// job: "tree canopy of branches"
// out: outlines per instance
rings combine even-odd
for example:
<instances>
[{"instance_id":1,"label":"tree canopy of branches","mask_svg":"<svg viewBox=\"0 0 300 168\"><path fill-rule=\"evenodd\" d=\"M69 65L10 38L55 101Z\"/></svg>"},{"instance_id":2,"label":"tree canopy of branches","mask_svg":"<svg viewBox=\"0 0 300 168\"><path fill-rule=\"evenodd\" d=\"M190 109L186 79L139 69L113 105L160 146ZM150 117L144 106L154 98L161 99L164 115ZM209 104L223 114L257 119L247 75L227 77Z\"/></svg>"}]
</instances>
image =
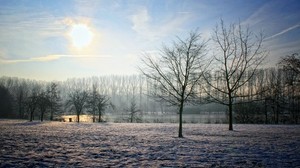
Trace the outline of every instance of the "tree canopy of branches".
<instances>
[{"instance_id":1,"label":"tree canopy of branches","mask_svg":"<svg viewBox=\"0 0 300 168\"><path fill-rule=\"evenodd\" d=\"M52 83L48 86L47 91L49 102L50 118L51 122L53 119L54 113L58 111L59 111L61 105L60 102L61 101L60 92L58 90L58 84L54 82L50 82Z\"/></svg>"},{"instance_id":2,"label":"tree canopy of branches","mask_svg":"<svg viewBox=\"0 0 300 168\"><path fill-rule=\"evenodd\" d=\"M48 92L42 92L38 94L37 97L37 105L40 111L40 118L42 122L44 120L44 116L46 111L50 105L49 96L47 93Z\"/></svg>"},{"instance_id":3,"label":"tree canopy of branches","mask_svg":"<svg viewBox=\"0 0 300 168\"><path fill-rule=\"evenodd\" d=\"M293 53L292 55L288 55L284 57L283 57L279 63L279 64L283 66L283 68L287 70L291 70L297 73L298 74L300 74L300 57L298 53Z\"/></svg>"},{"instance_id":4,"label":"tree canopy of branches","mask_svg":"<svg viewBox=\"0 0 300 168\"><path fill-rule=\"evenodd\" d=\"M127 110L129 113L129 119L130 123L133 123L134 121L139 122L140 120L139 116L138 118L138 113L142 112L141 111L137 106L135 97L134 96L131 100L129 108Z\"/></svg>"},{"instance_id":5,"label":"tree canopy of branches","mask_svg":"<svg viewBox=\"0 0 300 168\"><path fill-rule=\"evenodd\" d=\"M281 58L280 62L278 63L279 67L281 67L283 71L285 79L284 86L285 87L282 91L284 96L282 97L286 99L284 103L283 104L287 107L285 107L292 115L293 124L294 123L298 123L298 119L300 116L300 88L300 57L298 53L293 53L295 54L284 56L286 57Z\"/></svg>"},{"instance_id":6,"label":"tree canopy of branches","mask_svg":"<svg viewBox=\"0 0 300 168\"><path fill-rule=\"evenodd\" d=\"M231 24L227 27L224 23L222 19L215 29L212 36L212 40L215 45L215 53L213 65L210 75L206 75L205 79L210 87L210 90L206 89L207 93L211 99L210 100L227 106L229 114L229 130L233 130L233 106L236 102L234 101L240 97L249 96L249 94L245 95L238 90L244 86L255 75L256 71L263 61L267 55L267 53L262 46L264 38L263 34L255 35L247 28L242 27L241 24Z\"/></svg>"},{"instance_id":7,"label":"tree canopy of branches","mask_svg":"<svg viewBox=\"0 0 300 168\"><path fill-rule=\"evenodd\" d=\"M40 86L36 84L35 84L32 89L31 92L30 96L26 98L25 105L27 108L27 112L29 112L29 118L30 122L34 120L34 114L38 106L38 104L39 96L38 96L40 92Z\"/></svg>"},{"instance_id":8,"label":"tree canopy of branches","mask_svg":"<svg viewBox=\"0 0 300 168\"><path fill-rule=\"evenodd\" d=\"M280 63L279 61L279 66L283 67L283 69L287 74L289 78L289 84L292 84L292 82L298 82L300 79L299 80L300 70L300 57L298 53L293 53L295 54L284 56L286 57L281 58Z\"/></svg>"},{"instance_id":9,"label":"tree canopy of branches","mask_svg":"<svg viewBox=\"0 0 300 168\"><path fill-rule=\"evenodd\" d=\"M71 107L71 110L75 110L77 117L77 121L79 124L80 120L80 116L85 108L86 108L86 106L88 98L88 93L85 91L75 90L69 94L69 97L66 103L67 106Z\"/></svg>"},{"instance_id":10,"label":"tree canopy of branches","mask_svg":"<svg viewBox=\"0 0 300 168\"><path fill-rule=\"evenodd\" d=\"M0 83L0 117L3 118L13 118L17 117L13 115L12 112L12 101L13 97L10 95L9 90L2 85Z\"/></svg>"},{"instance_id":11,"label":"tree canopy of branches","mask_svg":"<svg viewBox=\"0 0 300 168\"><path fill-rule=\"evenodd\" d=\"M196 87L199 81L203 74L203 70L206 68L207 64L205 60L206 52L206 41L202 40L200 33L193 31L189 33L189 37L183 40L179 38L173 42L173 45L169 47L165 46L162 49L159 56L155 58L147 53L142 60L143 65L140 70L157 88L150 94L159 101L163 100L167 102L171 105L179 107L179 132L178 137L183 137L182 132L182 115L184 104L192 100L196 97L197 93Z\"/></svg>"},{"instance_id":12,"label":"tree canopy of branches","mask_svg":"<svg viewBox=\"0 0 300 168\"><path fill-rule=\"evenodd\" d=\"M88 106L90 110L88 110L92 113L93 117L93 122L94 122L96 117L96 113L98 113L98 122L102 122L102 117L105 109L108 105L109 97L105 95L100 94L98 90L97 92L97 88L94 84L91 93L89 95L88 102Z\"/></svg>"}]
</instances>

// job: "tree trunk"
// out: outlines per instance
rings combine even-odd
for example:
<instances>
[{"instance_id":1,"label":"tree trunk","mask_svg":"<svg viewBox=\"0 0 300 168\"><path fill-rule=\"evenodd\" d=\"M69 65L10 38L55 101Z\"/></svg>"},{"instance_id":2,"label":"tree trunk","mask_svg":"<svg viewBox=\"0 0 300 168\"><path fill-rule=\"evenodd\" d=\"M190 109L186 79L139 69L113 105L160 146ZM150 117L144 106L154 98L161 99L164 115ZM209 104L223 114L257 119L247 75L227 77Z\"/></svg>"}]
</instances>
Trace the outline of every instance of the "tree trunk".
<instances>
[{"instance_id":1,"label":"tree trunk","mask_svg":"<svg viewBox=\"0 0 300 168\"><path fill-rule=\"evenodd\" d=\"M50 109L50 121L53 121L53 110L51 106Z\"/></svg>"},{"instance_id":2,"label":"tree trunk","mask_svg":"<svg viewBox=\"0 0 300 168\"><path fill-rule=\"evenodd\" d=\"M229 130L232 131L233 130L233 126L232 115L232 104L230 104L229 107Z\"/></svg>"},{"instance_id":3,"label":"tree trunk","mask_svg":"<svg viewBox=\"0 0 300 168\"><path fill-rule=\"evenodd\" d=\"M77 114L77 121L79 124L80 120L80 116L81 115Z\"/></svg>"},{"instance_id":4,"label":"tree trunk","mask_svg":"<svg viewBox=\"0 0 300 168\"><path fill-rule=\"evenodd\" d=\"M183 102L182 100L180 104L179 115L179 132L178 137L181 138L183 137L182 132L182 120L183 106Z\"/></svg>"},{"instance_id":5,"label":"tree trunk","mask_svg":"<svg viewBox=\"0 0 300 168\"><path fill-rule=\"evenodd\" d=\"M131 113L130 122L133 123L133 116L134 118L132 111Z\"/></svg>"},{"instance_id":6,"label":"tree trunk","mask_svg":"<svg viewBox=\"0 0 300 168\"><path fill-rule=\"evenodd\" d=\"M101 122L102 118L102 114L99 110L99 115L98 122Z\"/></svg>"},{"instance_id":7,"label":"tree trunk","mask_svg":"<svg viewBox=\"0 0 300 168\"><path fill-rule=\"evenodd\" d=\"M44 111L42 111L41 114L41 122L43 122L44 115Z\"/></svg>"},{"instance_id":8,"label":"tree trunk","mask_svg":"<svg viewBox=\"0 0 300 168\"><path fill-rule=\"evenodd\" d=\"M276 124L276 114L274 105L272 105L273 115L273 119L272 123Z\"/></svg>"},{"instance_id":9,"label":"tree trunk","mask_svg":"<svg viewBox=\"0 0 300 168\"><path fill-rule=\"evenodd\" d=\"M232 131L233 129L233 121L232 106L232 99L230 95L229 98L229 102L228 106L229 110L229 130Z\"/></svg>"},{"instance_id":10,"label":"tree trunk","mask_svg":"<svg viewBox=\"0 0 300 168\"><path fill-rule=\"evenodd\" d=\"M18 101L19 115L22 120L24 118L24 114L23 101L22 102L23 97L21 94L18 98Z\"/></svg>"},{"instance_id":11,"label":"tree trunk","mask_svg":"<svg viewBox=\"0 0 300 168\"><path fill-rule=\"evenodd\" d=\"M53 112L51 110L50 117L50 121L53 121Z\"/></svg>"},{"instance_id":12,"label":"tree trunk","mask_svg":"<svg viewBox=\"0 0 300 168\"><path fill-rule=\"evenodd\" d=\"M265 110L264 108L265 111L265 124L268 124L268 117L267 104L266 99L264 104L265 108L264 106Z\"/></svg>"},{"instance_id":13,"label":"tree trunk","mask_svg":"<svg viewBox=\"0 0 300 168\"><path fill-rule=\"evenodd\" d=\"M276 114L276 124L279 124L279 105L277 103Z\"/></svg>"},{"instance_id":14,"label":"tree trunk","mask_svg":"<svg viewBox=\"0 0 300 168\"><path fill-rule=\"evenodd\" d=\"M30 114L30 122L34 121L33 120L33 111L31 111Z\"/></svg>"},{"instance_id":15,"label":"tree trunk","mask_svg":"<svg viewBox=\"0 0 300 168\"><path fill-rule=\"evenodd\" d=\"M300 105L300 102L298 98L296 108L294 112L296 113L295 116L296 114L295 120L295 124L298 124L298 122L300 111L300 107L299 109Z\"/></svg>"},{"instance_id":16,"label":"tree trunk","mask_svg":"<svg viewBox=\"0 0 300 168\"><path fill-rule=\"evenodd\" d=\"M19 105L19 115L20 119L23 119L24 118L24 114L22 105Z\"/></svg>"}]
</instances>

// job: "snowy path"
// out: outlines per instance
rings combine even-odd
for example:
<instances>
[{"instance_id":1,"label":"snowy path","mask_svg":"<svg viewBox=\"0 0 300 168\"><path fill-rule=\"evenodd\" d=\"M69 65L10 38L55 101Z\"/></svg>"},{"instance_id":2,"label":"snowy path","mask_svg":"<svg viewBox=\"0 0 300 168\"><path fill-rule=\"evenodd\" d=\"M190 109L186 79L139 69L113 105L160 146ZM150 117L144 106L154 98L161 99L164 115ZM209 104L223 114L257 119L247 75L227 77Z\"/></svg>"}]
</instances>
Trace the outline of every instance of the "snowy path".
<instances>
[{"instance_id":1,"label":"snowy path","mask_svg":"<svg viewBox=\"0 0 300 168\"><path fill-rule=\"evenodd\" d=\"M30 123L26 121L0 120L0 167L300 167L300 125L281 126L271 125L234 125L235 131L227 131L227 125L184 124L184 134L185 138L177 138L177 124L127 124L107 123L103 124L83 123L71 123L49 122L42 123L38 122Z\"/></svg>"}]
</instances>

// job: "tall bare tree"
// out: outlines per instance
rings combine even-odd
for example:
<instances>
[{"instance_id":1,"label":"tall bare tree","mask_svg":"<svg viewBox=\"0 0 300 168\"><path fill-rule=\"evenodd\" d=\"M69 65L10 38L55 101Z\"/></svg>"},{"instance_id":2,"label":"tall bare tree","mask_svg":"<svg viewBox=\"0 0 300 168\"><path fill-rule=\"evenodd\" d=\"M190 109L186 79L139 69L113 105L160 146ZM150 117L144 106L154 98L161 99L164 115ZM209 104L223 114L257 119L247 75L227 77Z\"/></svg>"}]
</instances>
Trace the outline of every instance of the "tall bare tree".
<instances>
[{"instance_id":1,"label":"tall bare tree","mask_svg":"<svg viewBox=\"0 0 300 168\"><path fill-rule=\"evenodd\" d=\"M293 123L298 123L298 119L300 118L300 90L300 57L298 53L293 53L295 54L284 56L286 57L282 57L279 63L279 67L283 69L285 81L284 85L285 95L284 97L287 99L287 103L283 104L287 107L284 108L286 109L290 112L291 116L290 117L290 121Z\"/></svg>"},{"instance_id":2,"label":"tall bare tree","mask_svg":"<svg viewBox=\"0 0 300 168\"><path fill-rule=\"evenodd\" d=\"M12 107L13 98L11 94L10 94L8 89L4 86L1 83L0 85L0 118L14 118L17 116L13 114L13 111Z\"/></svg>"},{"instance_id":3,"label":"tall bare tree","mask_svg":"<svg viewBox=\"0 0 300 168\"><path fill-rule=\"evenodd\" d=\"M75 110L77 117L77 121L79 124L80 120L80 116L86 107L88 97L88 93L86 91L76 90L69 94L69 97L66 103L66 104L69 108L70 106L72 110Z\"/></svg>"},{"instance_id":4,"label":"tall bare tree","mask_svg":"<svg viewBox=\"0 0 300 168\"><path fill-rule=\"evenodd\" d=\"M292 55L288 55L284 57L282 57L279 63L280 67L281 65L285 71L292 71L296 73L296 75L300 75L300 57L298 53L293 53Z\"/></svg>"},{"instance_id":5,"label":"tall bare tree","mask_svg":"<svg viewBox=\"0 0 300 168\"><path fill-rule=\"evenodd\" d=\"M105 108L109 105L108 100L109 102L109 97L105 95L100 94L97 88L97 85L95 84L93 84L91 93L89 95L88 102L88 106L90 110L88 110L92 113L93 117L93 122L95 122L96 115L98 112L98 122L102 122L102 118Z\"/></svg>"},{"instance_id":6,"label":"tall bare tree","mask_svg":"<svg viewBox=\"0 0 300 168\"><path fill-rule=\"evenodd\" d=\"M138 115L138 113L142 112L140 111L142 110L138 109L135 97L134 96L131 100L129 108L127 110L129 113L129 119L130 123L133 123L135 119L136 123L137 122L141 120L141 119Z\"/></svg>"},{"instance_id":7,"label":"tall bare tree","mask_svg":"<svg viewBox=\"0 0 300 168\"><path fill-rule=\"evenodd\" d=\"M19 118L24 119L25 117L25 113L26 99L28 98L29 94L29 89L28 82L22 81L20 80L22 79L20 79L16 80L16 84L17 83L14 89L13 94L15 98L16 106L16 108L18 111Z\"/></svg>"},{"instance_id":8,"label":"tall bare tree","mask_svg":"<svg viewBox=\"0 0 300 168\"><path fill-rule=\"evenodd\" d=\"M214 42L215 53L213 67L211 73L216 75L205 76L207 82L211 87L212 91L207 93L210 97L212 101L228 106L229 120L229 130L233 130L233 105L236 103L235 100L241 97L250 96L248 95L243 95L240 91L239 93L239 88L244 87L247 82L251 79L256 72L258 68L266 57L267 53L263 48L262 44L263 44L264 37L262 33L258 35L251 32L249 28L245 28L240 24L231 24L227 27L224 23L222 19L214 30L212 37L212 41Z\"/></svg>"},{"instance_id":9,"label":"tall bare tree","mask_svg":"<svg viewBox=\"0 0 300 168\"><path fill-rule=\"evenodd\" d=\"M109 105L109 97L105 95L98 94L97 97L97 104L96 102L98 113L98 122L102 122L103 121L102 118L103 115L107 106Z\"/></svg>"},{"instance_id":10,"label":"tall bare tree","mask_svg":"<svg viewBox=\"0 0 300 168\"><path fill-rule=\"evenodd\" d=\"M171 105L179 107L179 130L178 137L183 137L182 130L182 115L185 102L186 103L193 100L197 94L196 87L199 81L203 74L203 70L207 67L207 62L205 61L206 51L206 41L202 40L200 33L196 31L192 31L186 39L177 38L177 41L174 41L172 46L169 47L165 46L162 49L159 56L154 57L146 53L142 60L143 64L139 69L153 84L157 86L150 94L159 100L159 101L163 100L167 102Z\"/></svg>"},{"instance_id":11,"label":"tall bare tree","mask_svg":"<svg viewBox=\"0 0 300 168\"><path fill-rule=\"evenodd\" d=\"M49 96L47 93L48 92L44 92L44 91L40 93L37 96L37 105L40 111L40 118L42 122L44 120L44 116L46 112L50 105Z\"/></svg>"},{"instance_id":12,"label":"tall bare tree","mask_svg":"<svg viewBox=\"0 0 300 168\"><path fill-rule=\"evenodd\" d=\"M30 122L34 120L34 115L36 114L34 114L38 106L38 98L39 100L38 96L40 92L40 86L36 84L32 84L32 88L30 96L26 98L25 105L27 108L28 113L29 111L29 115L30 119L29 117Z\"/></svg>"},{"instance_id":13,"label":"tall bare tree","mask_svg":"<svg viewBox=\"0 0 300 168\"><path fill-rule=\"evenodd\" d=\"M55 112L59 111L59 110L61 106L60 102L61 100L60 93L58 89L58 84L55 82L51 82L51 83L49 86L48 84L47 91L49 102L50 118L50 119L52 122Z\"/></svg>"}]
</instances>

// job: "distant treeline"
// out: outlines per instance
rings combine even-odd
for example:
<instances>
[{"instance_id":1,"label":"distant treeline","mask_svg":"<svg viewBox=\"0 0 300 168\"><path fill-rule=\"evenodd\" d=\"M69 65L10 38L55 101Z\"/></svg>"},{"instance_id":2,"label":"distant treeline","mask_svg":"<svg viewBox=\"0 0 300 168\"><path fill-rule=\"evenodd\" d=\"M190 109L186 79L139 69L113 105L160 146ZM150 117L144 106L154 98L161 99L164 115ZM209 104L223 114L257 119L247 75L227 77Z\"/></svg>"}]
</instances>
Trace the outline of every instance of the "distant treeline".
<instances>
[{"instance_id":1,"label":"distant treeline","mask_svg":"<svg viewBox=\"0 0 300 168\"><path fill-rule=\"evenodd\" d=\"M90 114L94 117L94 121L103 121L102 116L108 113L111 115L123 116L117 122L145 122L143 118L143 113L153 112L153 115L157 114L172 113L176 114L177 110L173 107L168 106L164 101L157 102L149 93L159 89L156 85L140 75L120 76L111 75L113 76L106 76L69 79L65 81L56 81L48 82L17 78L13 77L0 77L0 118L5 118L51 120L58 120L60 115L75 114L79 116L82 114ZM283 61L286 57L274 68L259 69L247 84L236 91L248 96L239 97L235 99L234 112L235 123L298 124L300 117L300 90L299 69L292 69L288 67L288 63ZM197 89L200 89L197 103L186 106L183 114L199 114L203 112L222 112L227 113L225 108L221 105L212 104L206 92L201 92L203 85ZM214 76L214 79L218 79L219 72L211 72L210 76ZM212 90L209 85L206 85L205 91ZM224 85L224 81L217 81L219 86ZM226 96L221 93L216 93L219 97ZM300 61L295 53L294 57L296 61Z\"/></svg>"}]
</instances>

